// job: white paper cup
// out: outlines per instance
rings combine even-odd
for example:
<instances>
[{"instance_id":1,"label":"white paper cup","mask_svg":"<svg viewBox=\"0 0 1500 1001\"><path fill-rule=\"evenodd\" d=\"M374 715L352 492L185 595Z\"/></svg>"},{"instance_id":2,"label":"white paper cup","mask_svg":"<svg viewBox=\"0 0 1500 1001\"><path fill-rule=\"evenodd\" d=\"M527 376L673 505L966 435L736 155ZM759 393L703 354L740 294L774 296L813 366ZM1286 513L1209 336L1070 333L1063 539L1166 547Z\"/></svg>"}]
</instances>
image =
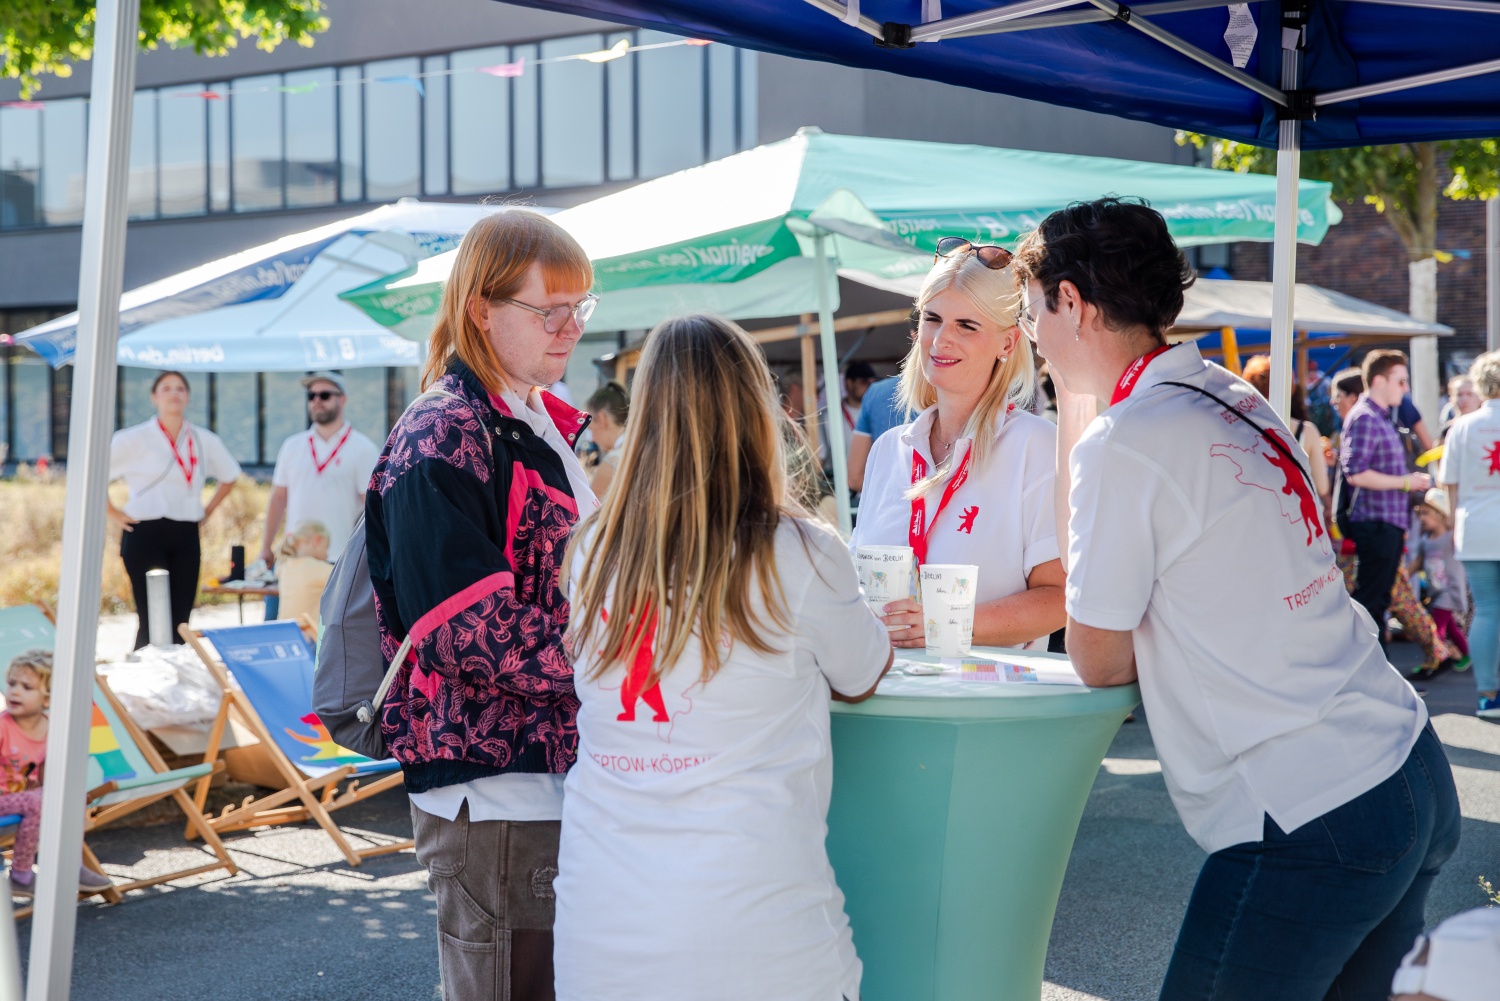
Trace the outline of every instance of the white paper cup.
<instances>
[{"instance_id":1,"label":"white paper cup","mask_svg":"<svg viewBox=\"0 0 1500 1001\"><path fill-rule=\"evenodd\" d=\"M910 597L912 589L913 551L910 546L893 546L859 545L857 549L856 560L860 581L866 600L878 616L884 614L884 606L890 602Z\"/></svg>"},{"instance_id":2,"label":"white paper cup","mask_svg":"<svg viewBox=\"0 0 1500 1001\"><path fill-rule=\"evenodd\" d=\"M927 654L947 658L961 657L971 653L978 566L973 565L924 564L920 571Z\"/></svg>"}]
</instances>

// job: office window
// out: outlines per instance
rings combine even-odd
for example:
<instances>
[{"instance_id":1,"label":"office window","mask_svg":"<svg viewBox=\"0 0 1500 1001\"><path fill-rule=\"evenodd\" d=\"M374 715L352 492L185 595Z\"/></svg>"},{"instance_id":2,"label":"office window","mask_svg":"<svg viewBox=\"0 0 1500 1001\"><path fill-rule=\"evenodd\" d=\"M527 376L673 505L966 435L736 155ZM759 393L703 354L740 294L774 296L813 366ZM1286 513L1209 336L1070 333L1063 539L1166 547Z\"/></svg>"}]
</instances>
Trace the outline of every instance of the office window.
<instances>
[{"instance_id":1,"label":"office window","mask_svg":"<svg viewBox=\"0 0 1500 1001\"><path fill-rule=\"evenodd\" d=\"M342 374L347 384L345 418L355 429L369 437L379 446L383 443L389 431L387 400L386 368L359 368L343 370Z\"/></svg>"},{"instance_id":2,"label":"office window","mask_svg":"<svg viewBox=\"0 0 1500 1001\"><path fill-rule=\"evenodd\" d=\"M602 184L604 180L604 65L577 59L546 64L540 67L542 134L542 182L544 187L572 187ZM540 57L545 60L601 50L604 44L602 35L583 35L543 42L540 48Z\"/></svg>"},{"instance_id":3,"label":"office window","mask_svg":"<svg viewBox=\"0 0 1500 1001\"><path fill-rule=\"evenodd\" d=\"M233 207L235 211L282 208L283 203L282 95L278 89L281 84L280 74L236 79L232 84L231 113Z\"/></svg>"},{"instance_id":4,"label":"office window","mask_svg":"<svg viewBox=\"0 0 1500 1001\"><path fill-rule=\"evenodd\" d=\"M128 196L128 212L131 219L155 218L158 211L158 191L157 100L155 90L136 91L134 100L129 159Z\"/></svg>"},{"instance_id":5,"label":"office window","mask_svg":"<svg viewBox=\"0 0 1500 1001\"><path fill-rule=\"evenodd\" d=\"M268 372L262 374L265 394L264 412L265 430L265 461L269 464L274 462L279 449L287 437L304 432L309 425L307 417L306 390L299 381L305 374L301 372Z\"/></svg>"},{"instance_id":6,"label":"office window","mask_svg":"<svg viewBox=\"0 0 1500 1001\"><path fill-rule=\"evenodd\" d=\"M629 180L635 176L635 57L628 56L604 64L607 90L608 174L609 180ZM607 36L606 41L610 47L623 40L634 43L634 33L620 33Z\"/></svg>"},{"instance_id":7,"label":"office window","mask_svg":"<svg viewBox=\"0 0 1500 1001\"><path fill-rule=\"evenodd\" d=\"M158 104L159 131L158 144L160 164L159 180L160 216L199 215L205 213L207 180L206 151L206 100L200 96L204 89L202 84L160 89Z\"/></svg>"},{"instance_id":8,"label":"office window","mask_svg":"<svg viewBox=\"0 0 1500 1001\"><path fill-rule=\"evenodd\" d=\"M218 434L237 461L243 464L255 464L259 462L259 442L256 386L257 374L249 372L217 373L215 380L216 412L213 430ZM274 451L267 459L274 462Z\"/></svg>"},{"instance_id":9,"label":"office window","mask_svg":"<svg viewBox=\"0 0 1500 1001\"><path fill-rule=\"evenodd\" d=\"M422 84L416 79L420 60L409 58L367 63L365 93L367 130L365 137L367 156L365 172L366 195L369 201L391 201L403 196L420 195L420 105Z\"/></svg>"},{"instance_id":10,"label":"office window","mask_svg":"<svg viewBox=\"0 0 1500 1001\"><path fill-rule=\"evenodd\" d=\"M43 220L46 225L76 224L82 220L86 154L87 106L83 98L49 102L42 113L42 142L41 179Z\"/></svg>"},{"instance_id":11,"label":"office window","mask_svg":"<svg viewBox=\"0 0 1500 1001\"><path fill-rule=\"evenodd\" d=\"M38 222L38 192L41 162L41 112L35 109L8 107L0 107L0 225L11 227L35 226Z\"/></svg>"},{"instance_id":12,"label":"office window","mask_svg":"<svg viewBox=\"0 0 1500 1001\"><path fill-rule=\"evenodd\" d=\"M534 65L537 55L537 45L516 46L512 50L512 61L525 60L527 65L525 75L512 79L513 154L512 179L514 188L535 188L539 183L538 165L538 74Z\"/></svg>"},{"instance_id":13,"label":"office window","mask_svg":"<svg viewBox=\"0 0 1500 1001\"><path fill-rule=\"evenodd\" d=\"M11 354L15 447L15 453L10 457L17 461L31 461L52 454L50 402L51 369L43 359L27 350L15 350Z\"/></svg>"},{"instance_id":14,"label":"office window","mask_svg":"<svg viewBox=\"0 0 1500 1001\"><path fill-rule=\"evenodd\" d=\"M707 154L709 161L734 154L739 147L736 125L736 58L739 52L732 47L715 44L707 47L705 51L708 62L709 137Z\"/></svg>"},{"instance_id":15,"label":"office window","mask_svg":"<svg viewBox=\"0 0 1500 1001\"><path fill-rule=\"evenodd\" d=\"M504 191L510 187L510 80L476 70L506 64L510 58L507 48L498 46L454 53L451 58L452 75L450 79L451 119L456 125L451 136L451 191L456 195Z\"/></svg>"},{"instance_id":16,"label":"office window","mask_svg":"<svg viewBox=\"0 0 1500 1001\"><path fill-rule=\"evenodd\" d=\"M208 92L219 96L215 99L205 98L208 124L209 197L209 212L228 211L231 207L230 101L228 85L220 83L209 86Z\"/></svg>"},{"instance_id":17,"label":"office window","mask_svg":"<svg viewBox=\"0 0 1500 1001\"><path fill-rule=\"evenodd\" d=\"M339 130L339 154L341 170L340 200L347 202L356 202L364 200L363 179L363 87L361 82L363 67L342 67L338 72Z\"/></svg>"},{"instance_id":18,"label":"office window","mask_svg":"<svg viewBox=\"0 0 1500 1001\"><path fill-rule=\"evenodd\" d=\"M703 81L705 49L697 46L676 46L637 53L639 145L638 155L639 177L653 178L703 163L705 150L703 129L704 109ZM662 32L643 30L638 33L640 46L674 40L674 36Z\"/></svg>"},{"instance_id":19,"label":"office window","mask_svg":"<svg viewBox=\"0 0 1500 1001\"><path fill-rule=\"evenodd\" d=\"M331 68L284 74L286 205L296 207L332 204L336 202L339 165L337 146L337 127L335 73Z\"/></svg>"},{"instance_id":20,"label":"office window","mask_svg":"<svg viewBox=\"0 0 1500 1001\"><path fill-rule=\"evenodd\" d=\"M423 139L424 157L423 190L426 195L442 195L448 193L448 135L449 129L448 102L450 81L447 55L423 59L425 95L423 114Z\"/></svg>"},{"instance_id":21,"label":"office window","mask_svg":"<svg viewBox=\"0 0 1500 1001\"><path fill-rule=\"evenodd\" d=\"M760 143L758 128L758 53L752 50L739 50L739 149L752 149Z\"/></svg>"}]
</instances>

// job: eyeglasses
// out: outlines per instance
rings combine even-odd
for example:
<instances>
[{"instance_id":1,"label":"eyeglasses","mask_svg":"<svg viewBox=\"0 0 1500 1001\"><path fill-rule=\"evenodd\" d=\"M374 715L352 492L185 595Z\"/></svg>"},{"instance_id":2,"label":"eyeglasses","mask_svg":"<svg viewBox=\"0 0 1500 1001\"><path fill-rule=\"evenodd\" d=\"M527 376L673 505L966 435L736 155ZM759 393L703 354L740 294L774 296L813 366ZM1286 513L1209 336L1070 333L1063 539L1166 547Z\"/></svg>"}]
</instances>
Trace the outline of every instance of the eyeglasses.
<instances>
[{"instance_id":1,"label":"eyeglasses","mask_svg":"<svg viewBox=\"0 0 1500 1001\"><path fill-rule=\"evenodd\" d=\"M975 245L966 239L955 237L945 237L938 240L934 263L941 258L948 258L960 253L972 252L984 266L993 270L1000 270L1010 265L1013 256L1010 251L995 245Z\"/></svg>"},{"instance_id":2,"label":"eyeglasses","mask_svg":"<svg viewBox=\"0 0 1500 1001\"><path fill-rule=\"evenodd\" d=\"M1037 322L1038 316L1032 312L1040 307L1041 300L1024 303L1022 311L1017 315L1017 324L1029 339L1035 342L1037 335Z\"/></svg>"},{"instance_id":3,"label":"eyeglasses","mask_svg":"<svg viewBox=\"0 0 1500 1001\"><path fill-rule=\"evenodd\" d=\"M549 333L556 333L563 329L571 315L581 328L592 314L599 300L598 296L591 294L573 305L560 304L546 309L535 307L506 297L500 300L544 317L544 329Z\"/></svg>"},{"instance_id":4,"label":"eyeglasses","mask_svg":"<svg viewBox=\"0 0 1500 1001\"><path fill-rule=\"evenodd\" d=\"M308 402L319 401L325 402L336 397L344 395L336 391L326 391L310 391L306 393Z\"/></svg>"}]
</instances>

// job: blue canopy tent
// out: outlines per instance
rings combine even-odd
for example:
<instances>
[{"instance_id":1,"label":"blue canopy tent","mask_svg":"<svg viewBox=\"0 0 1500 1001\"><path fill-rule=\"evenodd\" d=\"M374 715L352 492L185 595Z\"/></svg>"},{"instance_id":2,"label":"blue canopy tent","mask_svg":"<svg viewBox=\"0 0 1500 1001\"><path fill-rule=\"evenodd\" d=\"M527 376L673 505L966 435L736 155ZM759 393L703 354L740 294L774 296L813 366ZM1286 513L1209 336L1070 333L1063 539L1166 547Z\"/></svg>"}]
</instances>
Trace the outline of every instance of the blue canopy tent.
<instances>
[{"instance_id":1,"label":"blue canopy tent","mask_svg":"<svg viewBox=\"0 0 1500 1001\"><path fill-rule=\"evenodd\" d=\"M1285 413L1290 393L1292 288L1295 281L1295 191L1302 150L1500 134L1500 3L1495 0L1269 0L1242 8L1250 17L1233 20L1224 0L1155 0L1130 7L1115 0L1021 0L1001 6L984 0L740 0L509 0L523 5L672 32L788 56L886 71L1206 133L1278 149L1279 196L1273 257L1272 402Z\"/></svg>"}]
</instances>

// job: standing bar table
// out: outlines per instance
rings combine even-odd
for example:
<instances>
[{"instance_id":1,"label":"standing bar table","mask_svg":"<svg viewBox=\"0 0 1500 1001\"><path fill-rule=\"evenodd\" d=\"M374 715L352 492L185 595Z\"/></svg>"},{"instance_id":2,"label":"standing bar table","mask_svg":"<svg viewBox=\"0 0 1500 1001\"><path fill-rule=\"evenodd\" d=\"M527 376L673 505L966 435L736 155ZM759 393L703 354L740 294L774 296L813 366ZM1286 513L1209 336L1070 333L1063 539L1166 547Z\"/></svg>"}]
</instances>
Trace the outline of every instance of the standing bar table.
<instances>
[{"instance_id":1,"label":"standing bar table","mask_svg":"<svg viewBox=\"0 0 1500 1001\"><path fill-rule=\"evenodd\" d=\"M856 948L864 966L861 1001L1038 1001L1049 937L1065 869L1089 791L1115 732L1140 698L1136 684L1096 690L1077 686L959 680L958 675L909 676L891 672L871 699L856 705L833 702L832 731L834 778L826 847L846 902ZM1065 656L975 647L973 656L1039 668L1068 666ZM918 651L897 651L902 660L928 664L937 662Z\"/></svg>"}]
</instances>

